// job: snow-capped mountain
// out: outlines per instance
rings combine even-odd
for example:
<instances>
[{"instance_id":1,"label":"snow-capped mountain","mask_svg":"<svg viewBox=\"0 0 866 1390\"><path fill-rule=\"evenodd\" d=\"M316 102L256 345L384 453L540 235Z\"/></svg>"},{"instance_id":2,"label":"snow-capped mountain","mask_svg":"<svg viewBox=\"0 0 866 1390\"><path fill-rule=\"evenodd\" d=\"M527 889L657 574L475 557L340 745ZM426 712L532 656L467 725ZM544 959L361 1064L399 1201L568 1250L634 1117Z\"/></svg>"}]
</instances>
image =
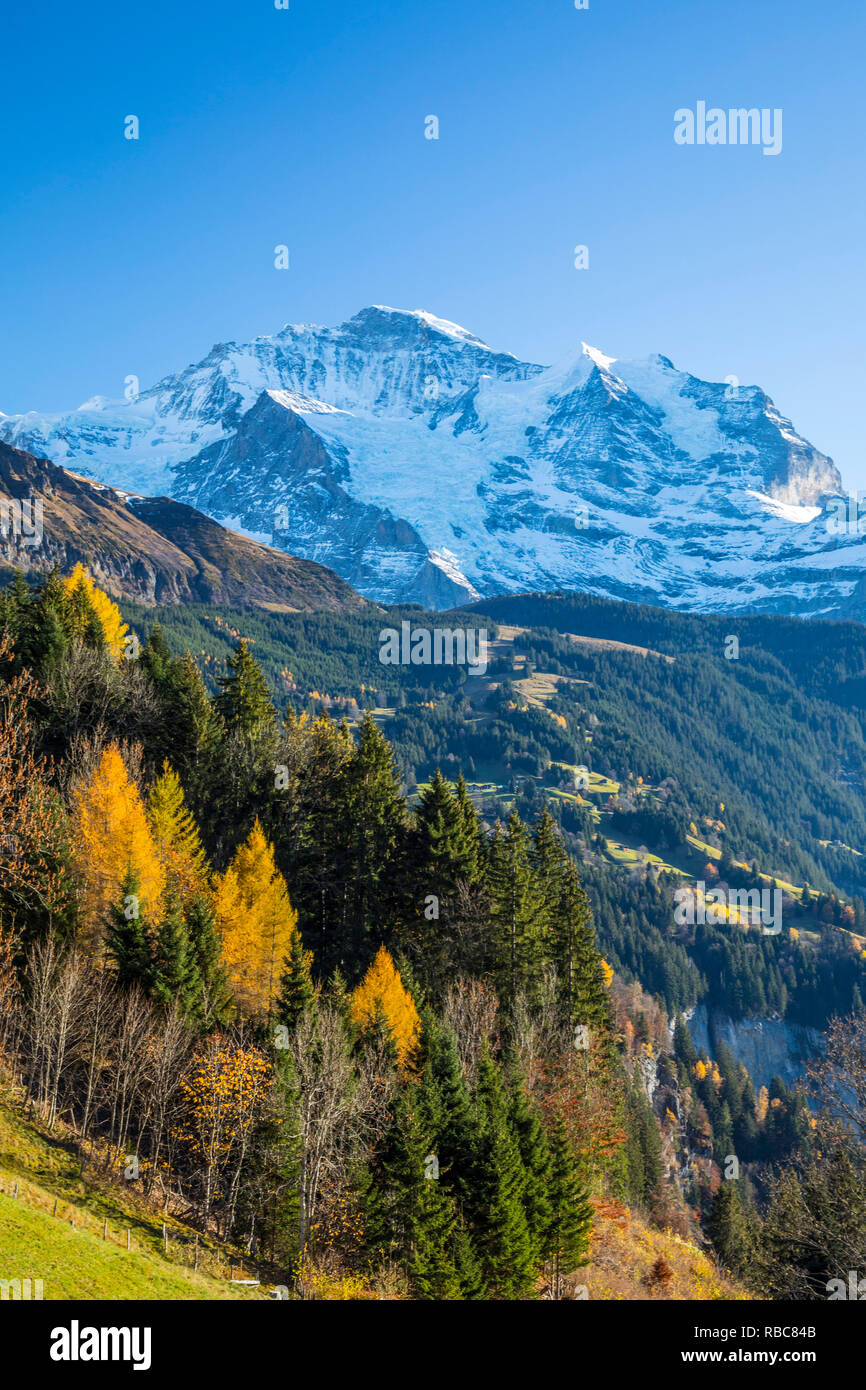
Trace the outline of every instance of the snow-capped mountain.
<instances>
[{"instance_id":1,"label":"snow-capped mountain","mask_svg":"<svg viewBox=\"0 0 866 1390\"><path fill-rule=\"evenodd\" d=\"M337 328L292 325L247 344L217 344L205 358L126 402L95 397L70 414L0 416L0 438L117 487L148 494L166 493L281 549L329 566L366 596L383 601L415 601L440 608L492 593L564 588L694 610L759 610L866 617L866 539L846 515L841 478L832 461L803 439L760 388L705 382L675 368L665 356L619 361L587 346L547 368L493 350L466 330L428 314L372 306Z\"/></svg>"}]
</instances>

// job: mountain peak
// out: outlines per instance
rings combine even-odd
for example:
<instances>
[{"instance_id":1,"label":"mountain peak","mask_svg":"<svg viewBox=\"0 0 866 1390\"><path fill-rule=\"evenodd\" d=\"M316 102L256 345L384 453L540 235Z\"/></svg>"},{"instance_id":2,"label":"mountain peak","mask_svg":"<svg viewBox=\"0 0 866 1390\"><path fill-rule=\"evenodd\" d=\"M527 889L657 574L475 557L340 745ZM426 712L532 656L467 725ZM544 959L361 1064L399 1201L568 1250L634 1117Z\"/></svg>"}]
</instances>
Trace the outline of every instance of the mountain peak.
<instances>
[{"instance_id":1,"label":"mountain peak","mask_svg":"<svg viewBox=\"0 0 866 1390\"><path fill-rule=\"evenodd\" d=\"M604 353L582 340L581 345L582 354L591 360L602 370L608 371L617 359Z\"/></svg>"},{"instance_id":2,"label":"mountain peak","mask_svg":"<svg viewBox=\"0 0 866 1390\"><path fill-rule=\"evenodd\" d=\"M378 321L383 324L400 325L407 325L410 320L420 327L423 334L431 331L458 342L464 342L491 352L488 344L458 324L421 309L409 310L383 305L372 305L361 310L347 322L351 325L365 327Z\"/></svg>"},{"instance_id":3,"label":"mountain peak","mask_svg":"<svg viewBox=\"0 0 866 1390\"><path fill-rule=\"evenodd\" d=\"M287 326L279 334L215 346L212 353L127 402L92 401L65 416L0 416L0 437L131 492L172 494L225 524L330 567L368 597L387 602L456 600L462 595L568 588L699 610L769 607L805 614L835 611L856 590L866 566L862 538L833 528L828 497L843 491L838 471L755 386L736 394L674 367L668 357L616 358L587 343L548 368L493 350L465 329L430 312L371 305L337 327Z\"/></svg>"}]
</instances>

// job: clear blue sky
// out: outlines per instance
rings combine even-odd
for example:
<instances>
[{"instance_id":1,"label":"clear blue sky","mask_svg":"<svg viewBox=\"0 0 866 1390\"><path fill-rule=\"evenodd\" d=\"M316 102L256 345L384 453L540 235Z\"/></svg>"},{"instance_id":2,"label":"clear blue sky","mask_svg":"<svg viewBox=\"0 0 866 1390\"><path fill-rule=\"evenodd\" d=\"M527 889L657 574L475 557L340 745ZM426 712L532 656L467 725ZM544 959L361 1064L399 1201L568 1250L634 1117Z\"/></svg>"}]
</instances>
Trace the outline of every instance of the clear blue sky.
<instances>
[{"instance_id":1,"label":"clear blue sky","mask_svg":"<svg viewBox=\"0 0 866 1390\"><path fill-rule=\"evenodd\" d=\"M862 418L866 328L864 296L864 8L861 0L667 0L593 0L584 12L567 0L295 0L285 12L268 0L148 0L147 4L47 2L7 10L3 32L0 300L0 410L69 409L96 392L119 397L131 372L145 385L203 355L214 342L275 331L286 321L340 322L370 302L430 310L525 358L548 363L585 340L618 357L660 351L701 377L759 382L813 442L835 457L849 485L866 487ZM783 108L783 151L777 158L750 147L679 147L673 141L673 112L702 100L718 105ZM290 246L291 269L274 270L273 247ZM573 269L573 246L590 247L590 270ZM123 139L124 116L140 117L140 141ZM440 120L440 140L424 139L424 117Z\"/></svg>"}]
</instances>

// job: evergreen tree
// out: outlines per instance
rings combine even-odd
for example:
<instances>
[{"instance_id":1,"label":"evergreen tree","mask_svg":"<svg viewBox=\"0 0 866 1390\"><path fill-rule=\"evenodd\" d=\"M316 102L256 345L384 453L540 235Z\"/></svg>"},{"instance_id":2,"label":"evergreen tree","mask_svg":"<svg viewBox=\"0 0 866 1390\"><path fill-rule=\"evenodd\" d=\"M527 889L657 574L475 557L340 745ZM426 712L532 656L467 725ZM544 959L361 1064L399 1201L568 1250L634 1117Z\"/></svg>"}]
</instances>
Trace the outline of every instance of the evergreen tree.
<instances>
[{"instance_id":1,"label":"evergreen tree","mask_svg":"<svg viewBox=\"0 0 866 1390\"><path fill-rule=\"evenodd\" d=\"M675 1022L673 1042L675 1055L678 1061L690 1076L693 1069L698 1059L698 1055L691 1038L690 1032L682 1014L678 1014Z\"/></svg>"},{"instance_id":2,"label":"evergreen tree","mask_svg":"<svg viewBox=\"0 0 866 1390\"><path fill-rule=\"evenodd\" d=\"M68 645L69 624L67 614L67 593L56 567L46 577L40 587L24 656L28 663L33 665L43 678L49 680L56 672Z\"/></svg>"},{"instance_id":3,"label":"evergreen tree","mask_svg":"<svg viewBox=\"0 0 866 1390\"><path fill-rule=\"evenodd\" d=\"M233 1005L226 972L221 963L222 950L213 901L208 893L200 891L189 900L184 909L184 919L201 986L197 1011L201 1025L205 1029L225 1024L231 1016Z\"/></svg>"},{"instance_id":4,"label":"evergreen tree","mask_svg":"<svg viewBox=\"0 0 866 1390\"><path fill-rule=\"evenodd\" d=\"M500 997L507 1006L512 1005L518 991L524 991L532 1003L536 999L540 982L543 951L541 936L543 916L542 894L531 865L529 832L516 814L512 813L505 831L499 825L489 847L487 879L491 894L494 925L494 973Z\"/></svg>"},{"instance_id":5,"label":"evergreen tree","mask_svg":"<svg viewBox=\"0 0 866 1390\"><path fill-rule=\"evenodd\" d=\"M145 671L161 694L166 691L170 682L174 659L159 622L155 622L141 651L139 659L141 669Z\"/></svg>"},{"instance_id":6,"label":"evergreen tree","mask_svg":"<svg viewBox=\"0 0 866 1390\"><path fill-rule=\"evenodd\" d=\"M592 1209L585 1186L582 1182L564 1123L560 1118L555 1122L550 1135L551 1167L551 1180L550 1191L552 1214L549 1241L549 1252L553 1270L552 1284L555 1298L561 1297L563 1277L579 1268L587 1261L592 1223Z\"/></svg>"},{"instance_id":7,"label":"evergreen tree","mask_svg":"<svg viewBox=\"0 0 866 1390\"><path fill-rule=\"evenodd\" d=\"M453 1238L457 1217L453 1200L440 1185L430 1135L421 1125L412 1094L404 1090L396 1102L393 1120L382 1147L373 1164L365 1196L367 1238L375 1254L397 1259L406 1271L419 1298L446 1300L461 1298L461 1283L453 1253Z\"/></svg>"},{"instance_id":8,"label":"evergreen tree","mask_svg":"<svg viewBox=\"0 0 866 1390\"><path fill-rule=\"evenodd\" d=\"M253 733L263 725L272 723L276 717L268 688L260 667L253 657L245 640L241 638L227 662L229 674L219 679L220 691L216 701L216 708L229 729L236 729L245 734Z\"/></svg>"},{"instance_id":9,"label":"evergreen tree","mask_svg":"<svg viewBox=\"0 0 866 1390\"><path fill-rule=\"evenodd\" d=\"M440 1181L454 1194L461 1212L469 1212L472 1204L473 1165L479 1142L479 1123L461 1067L454 1037L449 1028L437 1027L432 1037L428 1034L428 1053L422 1080L420 1101L426 1117L437 1137L437 1149L440 1167Z\"/></svg>"},{"instance_id":10,"label":"evergreen tree","mask_svg":"<svg viewBox=\"0 0 866 1390\"><path fill-rule=\"evenodd\" d=\"M172 889L166 895L162 919L155 935L152 991L156 1000L166 1008L175 1000L186 1018L194 1017L200 1006L202 983L195 955L184 920L180 898Z\"/></svg>"},{"instance_id":11,"label":"evergreen tree","mask_svg":"<svg viewBox=\"0 0 866 1390\"><path fill-rule=\"evenodd\" d=\"M370 944L380 944L392 929L395 909L401 895L400 866L405 843L406 817L393 751L372 716L362 719L358 734L358 744L348 764L343 789L342 834L347 856L345 918L351 965L356 970L368 955Z\"/></svg>"},{"instance_id":12,"label":"evergreen tree","mask_svg":"<svg viewBox=\"0 0 866 1390\"><path fill-rule=\"evenodd\" d=\"M533 1245L523 1204L526 1188L526 1174L517 1142L509 1125L508 1102L503 1081L486 1045L480 1058L475 1096L480 1129L475 1157L471 1200L473 1237L487 1291L494 1298L527 1298L532 1292L536 1270L533 1260Z\"/></svg>"},{"instance_id":13,"label":"evergreen tree","mask_svg":"<svg viewBox=\"0 0 866 1390\"><path fill-rule=\"evenodd\" d=\"M739 1181L723 1180L714 1196L706 1225L706 1233L721 1264L734 1273L740 1273L745 1265L749 1249L748 1224L741 1197Z\"/></svg>"},{"instance_id":14,"label":"evergreen tree","mask_svg":"<svg viewBox=\"0 0 866 1390\"><path fill-rule=\"evenodd\" d=\"M454 925L460 886L474 882L478 873L479 839L476 814L461 776L456 794L437 769L419 800L408 840L406 880L409 890L406 912L409 934L407 948L417 961L425 981L434 989L440 989L454 967ZM427 911L432 900L436 904L433 912Z\"/></svg>"},{"instance_id":15,"label":"evergreen tree","mask_svg":"<svg viewBox=\"0 0 866 1390\"><path fill-rule=\"evenodd\" d=\"M312 953L304 948L300 931L296 929L292 934L289 951L285 959L275 1011L278 1021L290 1028L294 1028L307 1009L313 1005L316 999L316 990L311 977Z\"/></svg>"},{"instance_id":16,"label":"evergreen tree","mask_svg":"<svg viewBox=\"0 0 866 1390\"><path fill-rule=\"evenodd\" d=\"M153 979L153 955L149 932L140 895L141 880L137 870L129 864L123 879L120 896L111 906L105 937L105 947L108 959L120 984L126 987L137 986L149 994Z\"/></svg>"},{"instance_id":17,"label":"evergreen tree","mask_svg":"<svg viewBox=\"0 0 866 1390\"><path fill-rule=\"evenodd\" d=\"M512 1130L516 1138L525 1173L523 1203L532 1249L532 1261L535 1266L540 1266L547 1256L553 1219L553 1211L550 1194L553 1174L551 1153L545 1130L530 1104L525 1092L522 1078L516 1066L511 1066L509 1080L510 1102L509 1117Z\"/></svg>"}]
</instances>

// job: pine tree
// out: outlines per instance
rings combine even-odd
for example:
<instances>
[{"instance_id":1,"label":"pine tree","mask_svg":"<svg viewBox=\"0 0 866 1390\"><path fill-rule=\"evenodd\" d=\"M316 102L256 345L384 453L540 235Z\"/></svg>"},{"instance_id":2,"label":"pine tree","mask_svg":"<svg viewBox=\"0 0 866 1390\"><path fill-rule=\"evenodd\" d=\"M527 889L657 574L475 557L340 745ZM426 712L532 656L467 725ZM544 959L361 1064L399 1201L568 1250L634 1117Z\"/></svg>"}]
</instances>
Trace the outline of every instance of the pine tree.
<instances>
[{"instance_id":1,"label":"pine tree","mask_svg":"<svg viewBox=\"0 0 866 1390\"><path fill-rule=\"evenodd\" d=\"M476 812L467 796L465 783L461 775L456 793L437 770L421 795L408 839L407 856L406 948L417 962L423 978L432 989L440 989L454 967L454 925L461 886L474 882L478 877L479 837ZM428 911L431 902L435 903L435 911Z\"/></svg>"},{"instance_id":2,"label":"pine tree","mask_svg":"<svg viewBox=\"0 0 866 1390\"><path fill-rule=\"evenodd\" d=\"M486 1045L480 1059L475 1094L480 1130L474 1165L471 1204L471 1228L487 1291L492 1298L521 1299L531 1295L536 1271L533 1261L533 1245L523 1204L526 1186L526 1175L517 1143L509 1125L507 1096L501 1077Z\"/></svg>"},{"instance_id":3,"label":"pine tree","mask_svg":"<svg viewBox=\"0 0 866 1390\"><path fill-rule=\"evenodd\" d=\"M150 992L153 975L153 956L148 927L141 903L139 874L133 866L129 865L124 876L119 897L111 906L106 930L105 945L108 960L122 986L139 986L146 994Z\"/></svg>"},{"instance_id":4,"label":"pine tree","mask_svg":"<svg viewBox=\"0 0 866 1390\"><path fill-rule=\"evenodd\" d=\"M561 1296L563 1278L587 1262L592 1221L592 1210L585 1187L581 1180L564 1122L559 1117L554 1123L550 1136L551 1162L551 1182L550 1191L552 1214L549 1249L553 1270L552 1283L556 1299Z\"/></svg>"},{"instance_id":5,"label":"pine tree","mask_svg":"<svg viewBox=\"0 0 866 1390\"><path fill-rule=\"evenodd\" d=\"M316 989L311 978L312 952L305 950L300 932L297 928L292 934L289 951L285 959L279 995L275 1010L277 1020L293 1029L300 1019L316 1000Z\"/></svg>"},{"instance_id":6,"label":"pine tree","mask_svg":"<svg viewBox=\"0 0 866 1390\"><path fill-rule=\"evenodd\" d=\"M553 1216L550 1194L552 1179L552 1159L546 1133L525 1092L522 1075L513 1063L509 1070L509 1121L517 1142L525 1173L523 1204L532 1246L532 1258L534 1266L540 1266L547 1256Z\"/></svg>"},{"instance_id":7,"label":"pine tree","mask_svg":"<svg viewBox=\"0 0 866 1390\"><path fill-rule=\"evenodd\" d=\"M512 813L505 831L499 826L490 844L487 873L487 880L492 899L492 910L495 927L494 972L500 997L507 1006L512 1005L518 992L522 990L533 1003L537 995L543 957L542 935L543 925L543 905L540 887L532 870L529 832L516 814Z\"/></svg>"},{"instance_id":8,"label":"pine tree","mask_svg":"<svg viewBox=\"0 0 866 1390\"><path fill-rule=\"evenodd\" d=\"M360 724L357 746L348 764L342 790L343 840L346 849L345 870L347 874L345 908L345 919L353 962L362 962L371 942L381 942L392 927L396 905L399 899L400 867L405 835L405 807L392 749L373 718L367 715Z\"/></svg>"},{"instance_id":9,"label":"pine tree","mask_svg":"<svg viewBox=\"0 0 866 1390\"><path fill-rule=\"evenodd\" d=\"M448 1300L461 1298L462 1288L452 1248L457 1216L453 1201L440 1185L436 1172L431 1136L420 1122L412 1093L404 1091L396 1102L394 1118L372 1168L365 1197L367 1238L374 1253L398 1259L409 1277L417 1296L423 1299Z\"/></svg>"},{"instance_id":10,"label":"pine tree","mask_svg":"<svg viewBox=\"0 0 866 1390\"><path fill-rule=\"evenodd\" d=\"M245 734L255 732L260 726L275 722L276 715L266 681L258 664L251 654L247 641L241 638L227 662L229 674L219 679L220 691L216 701L216 708L229 729L236 729Z\"/></svg>"},{"instance_id":11,"label":"pine tree","mask_svg":"<svg viewBox=\"0 0 866 1390\"><path fill-rule=\"evenodd\" d=\"M478 1301L486 1299L487 1295L481 1265L471 1235L461 1220L456 1225L453 1238L453 1258L461 1292L462 1299L468 1301Z\"/></svg>"},{"instance_id":12,"label":"pine tree","mask_svg":"<svg viewBox=\"0 0 866 1390\"><path fill-rule=\"evenodd\" d=\"M453 1193L461 1211L468 1212L471 1206L474 1159L478 1148L480 1133L478 1119L462 1072L454 1036L446 1027L437 1025L430 1031L427 1041L428 1053L422 1079L420 1098L422 1110L437 1138L437 1150L440 1168L440 1181Z\"/></svg>"},{"instance_id":13,"label":"pine tree","mask_svg":"<svg viewBox=\"0 0 866 1390\"><path fill-rule=\"evenodd\" d=\"M185 1017L192 1018L200 1009L202 982L195 955L183 916L181 901L176 892L170 889L166 893L161 922L155 934L152 990L154 998L166 1008L176 1001Z\"/></svg>"},{"instance_id":14,"label":"pine tree","mask_svg":"<svg viewBox=\"0 0 866 1390\"><path fill-rule=\"evenodd\" d=\"M174 658L165 638L161 625L155 622L141 651L139 659L141 669L145 671L159 691L163 693L166 689L170 680Z\"/></svg>"},{"instance_id":15,"label":"pine tree","mask_svg":"<svg viewBox=\"0 0 866 1390\"><path fill-rule=\"evenodd\" d=\"M454 897L458 883L472 881L476 875L478 862L478 844L477 825L471 824L476 815L466 794L466 788L462 776L456 795L438 769L422 793L416 808L410 851L413 867L421 881L415 890L420 893L429 885L429 891L436 893L442 905Z\"/></svg>"},{"instance_id":16,"label":"pine tree","mask_svg":"<svg viewBox=\"0 0 866 1390\"><path fill-rule=\"evenodd\" d=\"M549 811L545 809L536 827L533 838L531 861L541 889L546 958L555 966L561 1004L565 1017L570 1021L586 1025L595 1032L609 1031L611 1025L609 1001L594 936L589 901L580 879L576 866L566 850L559 831Z\"/></svg>"},{"instance_id":17,"label":"pine tree","mask_svg":"<svg viewBox=\"0 0 866 1390\"><path fill-rule=\"evenodd\" d=\"M197 1015L203 1030L227 1023L232 1013L232 997L225 970L221 962L222 950L213 901L205 891L193 894L184 907L184 918L201 985Z\"/></svg>"},{"instance_id":18,"label":"pine tree","mask_svg":"<svg viewBox=\"0 0 866 1390\"><path fill-rule=\"evenodd\" d=\"M68 645L67 593L56 566L45 578L40 587L24 659L49 681L56 672Z\"/></svg>"},{"instance_id":19,"label":"pine tree","mask_svg":"<svg viewBox=\"0 0 866 1390\"><path fill-rule=\"evenodd\" d=\"M675 1022L673 1040L674 1053L678 1061L690 1075L698 1059L698 1054L695 1048L686 1022L682 1014L678 1014Z\"/></svg>"},{"instance_id":20,"label":"pine tree","mask_svg":"<svg viewBox=\"0 0 866 1390\"><path fill-rule=\"evenodd\" d=\"M706 1233L721 1264L734 1273L740 1273L746 1262L749 1248L747 1219L744 1211L737 1180L723 1180L714 1196L706 1225Z\"/></svg>"}]
</instances>

